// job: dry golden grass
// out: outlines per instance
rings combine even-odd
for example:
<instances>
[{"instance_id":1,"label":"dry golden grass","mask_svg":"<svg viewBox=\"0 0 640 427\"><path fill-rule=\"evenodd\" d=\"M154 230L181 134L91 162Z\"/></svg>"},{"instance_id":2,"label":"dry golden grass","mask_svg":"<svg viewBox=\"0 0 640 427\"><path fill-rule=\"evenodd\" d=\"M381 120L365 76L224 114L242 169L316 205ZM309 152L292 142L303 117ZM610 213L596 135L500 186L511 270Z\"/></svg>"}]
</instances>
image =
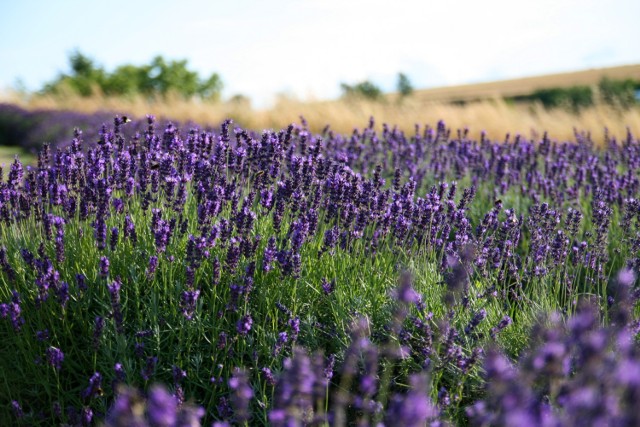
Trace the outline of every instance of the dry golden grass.
<instances>
[{"instance_id":1,"label":"dry golden grass","mask_svg":"<svg viewBox=\"0 0 640 427\"><path fill-rule=\"evenodd\" d=\"M415 124L435 126L438 120L444 120L449 127L458 128L468 127L472 136L477 137L483 129L492 138L503 138L506 133L521 134L527 137L539 136L547 130L551 137L558 140L573 140L573 129L591 132L595 139L600 139L606 126L614 136L624 137L628 126L635 135L640 135L640 107L623 110L600 104L583 110L578 114L560 109L548 110L539 105L511 105L499 99L467 104L463 106L424 101L417 97L410 98L401 103L391 101L373 102L350 100L304 102L282 99L269 109L253 109L246 103L206 103L175 98L157 102L150 102L141 98L133 99L111 98L100 96L85 98L69 96L56 98L42 96L20 97L3 95L4 101L12 102L28 109L59 109L85 112L106 111L138 117L153 113L158 117L207 124L217 124L229 117L241 126L259 130L268 128L279 129L293 122L299 122L300 115L304 116L314 131L319 131L329 123L334 131L349 133L356 127L362 128L367 125L370 116L374 116L379 127L383 123L395 125L408 132L413 132Z\"/></svg>"},{"instance_id":2,"label":"dry golden grass","mask_svg":"<svg viewBox=\"0 0 640 427\"><path fill-rule=\"evenodd\" d=\"M583 110L578 114L560 109L548 110L540 105L511 105L497 98L496 100L472 103L463 106L450 104L413 101L400 104L344 101L308 104L288 102L277 105L272 109L262 113L264 122L270 126L279 126L294 119L300 113L311 123L320 128L325 123L331 124L332 129L342 132L350 132L354 126L364 127L370 116L374 116L378 124L385 122L412 133L415 124L435 126L438 120L444 120L447 125L454 129L468 127L472 136L478 136L483 129L491 138L502 138L506 133L521 134L528 137L540 135L546 130L554 139L563 140L573 139L574 128L590 132L597 138L601 137L606 126L613 135L625 136L627 127L636 135L640 134L640 107L627 110L616 109L605 105L599 105Z\"/></svg>"}]
</instances>

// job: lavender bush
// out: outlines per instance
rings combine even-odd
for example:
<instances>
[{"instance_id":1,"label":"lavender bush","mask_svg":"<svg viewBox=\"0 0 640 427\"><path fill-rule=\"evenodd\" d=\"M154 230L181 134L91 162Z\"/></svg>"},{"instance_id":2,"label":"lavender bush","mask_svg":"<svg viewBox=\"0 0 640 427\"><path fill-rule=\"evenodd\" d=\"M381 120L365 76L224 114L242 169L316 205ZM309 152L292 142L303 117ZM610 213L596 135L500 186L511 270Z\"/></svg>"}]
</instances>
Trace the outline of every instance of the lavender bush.
<instances>
[{"instance_id":1,"label":"lavender bush","mask_svg":"<svg viewBox=\"0 0 640 427\"><path fill-rule=\"evenodd\" d=\"M43 109L27 110L12 104L0 103L0 145L18 146L28 151L37 152L42 148L43 143L48 143L54 148L68 146L72 139L74 127L80 129L84 132L83 136L85 140L93 143L99 139L103 124L112 122L115 113L107 111L102 111L90 114L75 111L59 110L47 110ZM134 136L136 132L142 133L146 127L146 121L132 116L130 123L120 131L129 138Z\"/></svg>"},{"instance_id":2,"label":"lavender bush","mask_svg":"<svg viewBox=\"0 0 640 427\"><path fill-rule=\"evenodd\" d=\"M0 390L1 424L48 425L57 423L88 425L104 419L107 425L190 425L220 423L259 425L514 424L515 420L562 425L581 422L593 413L612 424L633 425L628 402L635 394L635 278L640 265L639 143L630 132L622 141L605 134L604 143L596 146L590 135L577 133L575 142L515 138L471 140L463 129L454 134L442 122L409 135L386 125L377 131L374 121L348 135L310 133L305 121L282 130L257 133L225 123L216 130L187 129L168 123L159 131L153 116L141 127L118 116L86 143L81 132L55 149L45 144L34 167L25 167L17 160L0 175L0 335L0 368L6 375ZM611 397L605 403L588 396L602 389ZM549 328L538 323L541 315L548 316Z\"/></svg>"}]
</instances>

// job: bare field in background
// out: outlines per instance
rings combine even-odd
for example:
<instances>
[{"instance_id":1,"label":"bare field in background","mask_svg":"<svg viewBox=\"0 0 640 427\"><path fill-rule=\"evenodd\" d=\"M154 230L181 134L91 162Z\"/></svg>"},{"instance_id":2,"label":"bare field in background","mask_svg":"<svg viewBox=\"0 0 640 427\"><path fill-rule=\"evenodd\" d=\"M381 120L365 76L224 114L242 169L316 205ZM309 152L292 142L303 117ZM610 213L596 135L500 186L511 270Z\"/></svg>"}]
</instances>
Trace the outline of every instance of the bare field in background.
<instances>
[{"instance_id":1,"label":"bare field in background","mask_svg":"<svg viewBox=\"0 0 640 427\"><path fill-rule=\"evenodd\" d=\"M443 102L459 100L470 100L487 98L510 97L526 95L540 89L545 89L580 85L589 86L596 86L603 77L615 80L622 80L627 79L640 80L640 64L593 69L571 72L561 73L482 83L417 90L413 93L415 98L422 101L439 101ZM392 98L397 96L391 93Z\"/></svg>"}]
</instances>

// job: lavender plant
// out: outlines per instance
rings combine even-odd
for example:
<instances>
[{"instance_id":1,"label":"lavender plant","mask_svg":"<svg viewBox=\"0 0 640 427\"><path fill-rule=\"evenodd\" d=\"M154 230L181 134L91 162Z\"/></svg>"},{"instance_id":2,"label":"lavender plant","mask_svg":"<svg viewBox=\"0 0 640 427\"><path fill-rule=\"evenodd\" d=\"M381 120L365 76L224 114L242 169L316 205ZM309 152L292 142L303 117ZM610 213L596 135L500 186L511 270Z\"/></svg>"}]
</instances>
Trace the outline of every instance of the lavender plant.
<instances>
[{"instance_id":1,"label":"lavender plant","mask_svg":"<svg viewBox=\"0 0 640 427\"><path fill-rule=\"evenodd\" d=\"M171 122L161 129L151 115L143 126L116 116L111 126L103 125L87 145L78 130L69 144L42 146L36 167L24 167L18 159L0 174L0 340L0 367L6 374L0 392L7 424L89 424L104 418L123 393L166 403L168 425L176 425L183 402L194 401L204 409L187 418L255 425L286 423L370 424L410 418L430 423L499 422L503 409L480 405L492 391L480 367L500 357L515 360L533 345L530 332L540 313L559 313L558 325L582 318L581 299L592 300L606 328L629 323L616 307L623 301L610 275L621 269L634 278L640 264L639 192L640 144L630 132L622 141L606 134L604 148L597 148L590 135L577 133L574 142L556 142L547 137L471 140L465 130L455 135L442 122L409 135L383 124L380 132L373 121L349 135L335 134L328 126L322 134L311 134L305 121L278 131L252 132L225 122L217 130L183 129ZM151 414L133 411L138 423L156 422ZM554 390L552 406L568 407ZM150 388L156 382L172 385L166 392ZM124 382L137 391L117 392Z\"/></svg>"}]
</instances>

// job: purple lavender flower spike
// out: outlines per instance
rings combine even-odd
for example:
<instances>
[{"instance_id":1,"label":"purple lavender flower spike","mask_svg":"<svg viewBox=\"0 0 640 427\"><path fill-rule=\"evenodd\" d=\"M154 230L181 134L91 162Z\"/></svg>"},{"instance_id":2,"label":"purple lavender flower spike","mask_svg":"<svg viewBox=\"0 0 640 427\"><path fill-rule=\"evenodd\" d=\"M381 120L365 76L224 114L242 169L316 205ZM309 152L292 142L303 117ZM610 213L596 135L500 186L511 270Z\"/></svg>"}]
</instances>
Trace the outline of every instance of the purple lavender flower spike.
<instances>
[{"instance_id":1,"label":"purple lavender flower spike","mask_svg":"<svg viewBox=\"0 0 640 427\"><path fill-rule=\"evenodd\" d=\"M200 295L200 290L189 290L183 292L181 298L181 307L182 313L187 320L192 320L196 309L197 300Z\"/></svg>"},{"instance_id":2,"label":"purple lavender flower spike","mask_svg":"<svg viewBox=\"0 0 640 427\"><path fill-rule=\"evenodd\" d=\"M146 360L146 363L144 367L141 372L141 375L144 381L148 381L155 371L158 360L158 357L154 356L148 356Z\"/></svg>"},{"instance_id":3,"label":"purple lavender flower spike","mask_svg":"<svg viewBox=\"0 0 640 427\"><path fill-rule=\"evenodd\" d=\"M102 396L102 377L99 372L95 372L91 377L89 381L89 385L82 393L82 398L88 401L98 396Z\"/></svg>"},{"instance_id":4,"label":"purple lavender flower spike","mask_svg":"<svg viewBox=\"0 0 640 427\"><path fill-rule=\"evenodd\" d=\"M123 332L123 317L121 305L120 300L120 292L122 284L119 277L115 277L117 278L109 285L107 285L109 293L111 298L112 316L115 322L116 326L116 330L119 334Z\"/></svg>"},{"instance_id":5,"label":"purple lavender flower spike","mask_svg":"<svg viewBox=\"0 0 640 427\"><path fill-rule=\"evenodd\" d=\"M335 279L330 282L325 278L323 278L322 281L321 286L323 291L325 295L330 295L335 290L336 282L335 284Z\"/></svg>"},{"instance_id":6,"label":"purple lavender flower spike","mask_svg":"<svg viewBox=\"0 0 640 427\"><path fill-rule=\"evenodd\" d=\"M12 400L11 405L14 415L17 419L22 419L24 416L24 412L21 406L18 401Z\"/></svg>"},{"instance_id":7,"label":"purple lavender flower spike","mask_svg":"<svg viewBox=\"0 0 640 427\"><path fill-rule=\"evenodd\" d=\"M110 264L109 260L106 256L102 256L100 259L100 273L101 277L105 278L108 276L109 272L109 268Z\"/></svg>"},{"instance_id":8,"label":"purple lavender flower spike","mask_svg":"<svg viewBox=\"0 0 640 427\"><path fill-rule=\"evenodd\" d=\"M58 371L61 370L64 359L64 353L59 349L55 347L51 346L46 351L47 362Z\"/></svg>"},{"instance_id":9,"label":"purple lavender flower spike","mask_svg":"<svg viewBox=\"0 0 640 427\"><path fill-rule=\"evenodd\" d=\"M244 336L248 335L252 327L253 321L252 317L248 314L244 316L239 320L238 321L236 325L236 329L239 335Z\"/></svg>"}]
</instances>

